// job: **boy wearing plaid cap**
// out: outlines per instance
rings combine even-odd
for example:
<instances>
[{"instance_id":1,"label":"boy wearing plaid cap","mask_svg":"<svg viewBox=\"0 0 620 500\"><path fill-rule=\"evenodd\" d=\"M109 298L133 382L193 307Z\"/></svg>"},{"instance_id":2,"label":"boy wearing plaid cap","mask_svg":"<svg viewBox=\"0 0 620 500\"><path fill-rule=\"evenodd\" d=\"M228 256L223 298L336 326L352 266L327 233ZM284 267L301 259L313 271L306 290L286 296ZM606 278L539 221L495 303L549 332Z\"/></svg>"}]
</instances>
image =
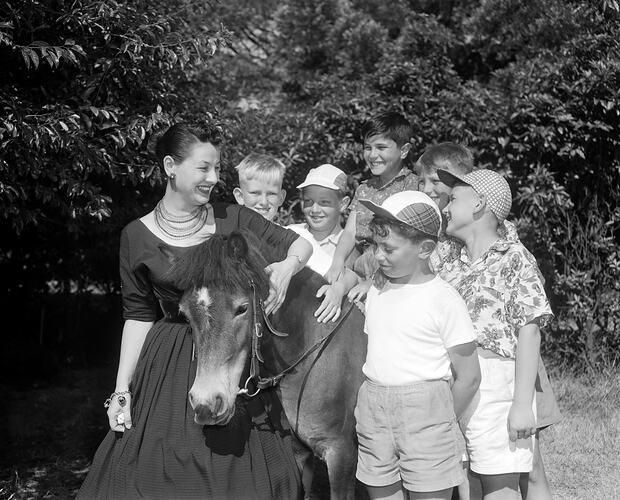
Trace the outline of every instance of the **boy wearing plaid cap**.
<instances>
[{"instance_id":1,"label":"boy wearing plaid cap","mask_svg":"<svg viewBox=\"0 0 620 500\"><path fill-rule=\"evenodd\" d=\"M444 210L447 221L446 234L463 242L464 246L458 259L444 264L440 275L455 287L467 304L476 332L482 378L479 390L461 422L466 438L471 470L481 475L484 499L517 499L520 473L531 472L536 427L534 390L539 358L540 328L548 322L552 314L543 286L542 278L534 258L520 242L506 240L499 235L498 228L510 211L512 197L507 181L499 174L486 168L464 175L438 170L439 179L453 188L448 206Z\"/></svg>"},{"instance_id":2,"label":"boy wearing plaid cap","mask_svg":"<svg viewBox=\"0 0 620 500\"><path fill-rule=\"evenodd\" d=\"M472 324L463 300L453 288L431 272L427 261L434 248L441 228L441 216L438 208L428 196L416 191L404 191L393 195L378 205L369 200L359 201L374 214L369 227L373 237L375 258L388 281L379 289L373 284L367 294L365 331L368 336L368 348L366 361L362 369L366 378L359 391L355 414L359 448L357 478L366 484L371 498L451 498L453 487L462 483L461 448L457 419L468 405L476 391L480 377ZM454 383L449 387L453 371Z\"/></svg>"}]
</instances>

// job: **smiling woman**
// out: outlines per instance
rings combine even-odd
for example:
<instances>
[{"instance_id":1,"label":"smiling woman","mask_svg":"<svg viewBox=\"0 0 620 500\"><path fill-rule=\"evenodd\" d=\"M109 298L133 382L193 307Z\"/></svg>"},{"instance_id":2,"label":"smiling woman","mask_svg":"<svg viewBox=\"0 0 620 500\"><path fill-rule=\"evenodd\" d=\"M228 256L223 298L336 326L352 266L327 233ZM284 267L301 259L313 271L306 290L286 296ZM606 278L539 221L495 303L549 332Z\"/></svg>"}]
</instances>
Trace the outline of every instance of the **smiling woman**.
<instances>
[{"instance_id":1,"label":"smiling woman","mask_svg":"<svg viewBox=\"0 0 620 500\"><path fill-rule=\"evenodd\" d=\"M228 234L239 229L246 229L277 250L279 262L270 263L270 291L265 306L268 312L277 310L282 303L292 275L302 268L311 253L311 245L292 232L271 223L246 207L209 202L211 191L219 180L220 160L220 134L215 128L198 129L177 123L158 140L156 152L168 178L165 194L153 211L127 225L121 234L120 267L125 322L115 389L106 404L110 430L96 453L91 469L77 498L167 498L294 499L300 496L300 477L293 455L290 430L275 391L269 390L249 401L239 400L235 417L225 425L205 426L196 424L188 395L196 373L191 329L179 311L180 290L175 288L168 275L171 259L176 259L214 234ZM160 307L165 317L156 322Z\"/></svg>"}]
</instances>

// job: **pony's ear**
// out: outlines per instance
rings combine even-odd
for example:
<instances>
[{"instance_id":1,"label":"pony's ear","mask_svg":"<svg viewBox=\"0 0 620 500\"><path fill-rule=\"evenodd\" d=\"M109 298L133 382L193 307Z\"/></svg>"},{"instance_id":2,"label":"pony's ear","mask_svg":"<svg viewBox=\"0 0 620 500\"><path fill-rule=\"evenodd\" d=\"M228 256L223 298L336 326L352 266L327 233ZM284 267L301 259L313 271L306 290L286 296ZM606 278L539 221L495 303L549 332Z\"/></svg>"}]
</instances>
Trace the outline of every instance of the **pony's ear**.
<instances>
[{"instance_id":1,"label":"pony's ear","mask_svg":"<svg viewBox=\"0 0 620 500\"><path fill-rule=\"evenodd\" d=\"M241 260L245 259L247 255L249 250L247 241L241 233L237 232L232 232L228 239L228 252L230 256L237 260Z\"/></svg>"}]
</instances>

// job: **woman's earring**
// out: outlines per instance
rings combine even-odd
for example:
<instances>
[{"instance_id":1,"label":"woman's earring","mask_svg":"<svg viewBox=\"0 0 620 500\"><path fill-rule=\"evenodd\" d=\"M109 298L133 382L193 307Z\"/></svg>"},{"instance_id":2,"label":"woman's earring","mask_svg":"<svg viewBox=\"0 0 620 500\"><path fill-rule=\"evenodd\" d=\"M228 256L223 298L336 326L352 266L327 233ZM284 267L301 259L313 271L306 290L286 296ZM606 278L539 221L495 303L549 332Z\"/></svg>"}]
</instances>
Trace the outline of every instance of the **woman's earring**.
<instances>
[{"instance_id":1,"label":"woman's earring","mask_svg":"<svg viewBox=\"0 0 620 500\"><path fill-rule=\"evenodd\" d=\"M175 173L171 173L168 177L172 180L175 179Z\"/></svg>"}]
</instances>

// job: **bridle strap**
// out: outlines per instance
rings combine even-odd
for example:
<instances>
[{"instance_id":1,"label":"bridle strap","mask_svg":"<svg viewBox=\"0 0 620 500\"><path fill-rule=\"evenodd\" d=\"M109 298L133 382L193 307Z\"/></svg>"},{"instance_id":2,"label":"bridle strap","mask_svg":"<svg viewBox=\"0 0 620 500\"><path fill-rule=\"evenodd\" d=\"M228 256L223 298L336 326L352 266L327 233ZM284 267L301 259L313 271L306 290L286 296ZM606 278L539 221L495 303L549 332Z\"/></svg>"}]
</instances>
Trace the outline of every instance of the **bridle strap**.
<instances>
[{"instance_id":1,"label":"bridle strap","mask_svg":"<svg viewBox=\"0 0 620 500\"><path fill-rule=\"evenodd\" d=\"M254 320L250 359L250 372L243 388L239 389L238 395L244 395L248 397L252 397L258 394L261 390L277 386L283 377L294 369L314 352L322 346L331 338L332 338L352 309L353 303L343 311L337 322L328 334L318 340L311 346L292 364L276 375L264 378L260 376L260 363L264 362L260 349L260 340L263 335L263 321L270 332L275 335L281 337L286 337L289 335L275 329L269 320L264 310L262 303L258 297L254 282L252 280L251 285L253 296L253 320ZM255 380L255 391L251 393L248 385ZM259 310L263 320L259 320Z\"/></svg>"}]
</instances>

